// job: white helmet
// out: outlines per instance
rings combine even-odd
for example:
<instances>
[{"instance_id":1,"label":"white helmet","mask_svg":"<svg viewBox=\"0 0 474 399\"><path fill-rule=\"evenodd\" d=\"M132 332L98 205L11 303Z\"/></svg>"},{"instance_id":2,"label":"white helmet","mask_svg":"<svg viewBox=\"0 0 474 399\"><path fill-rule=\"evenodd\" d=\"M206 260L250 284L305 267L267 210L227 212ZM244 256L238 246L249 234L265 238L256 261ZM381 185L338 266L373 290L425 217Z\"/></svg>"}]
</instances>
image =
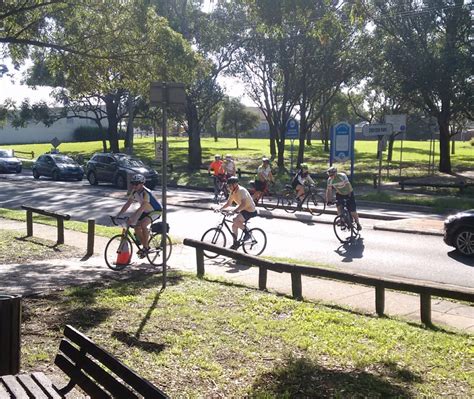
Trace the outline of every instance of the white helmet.
<instances>
[{"instance_id":1,"label":"white helmet","mask_svg":"<svg viewBox=\"0 0 474 399\"><path fill-rule=\"evenodd\" d=\"M131 184L139 184L139 183L143 184L147 181L146 180L144 176L140 174L135 174L130 181Z\"/></svg>"},{"instance_id":2,"label":"white helmet","mask_svg":"<svg viewBox=\"0 0 474 399\"><path fill-rule=\"evenodd\" d=\"M336 174L337 172L337 168L333 166L329 167L327 170L327 174L329 175Z\"/></svg>"}]
</instances>

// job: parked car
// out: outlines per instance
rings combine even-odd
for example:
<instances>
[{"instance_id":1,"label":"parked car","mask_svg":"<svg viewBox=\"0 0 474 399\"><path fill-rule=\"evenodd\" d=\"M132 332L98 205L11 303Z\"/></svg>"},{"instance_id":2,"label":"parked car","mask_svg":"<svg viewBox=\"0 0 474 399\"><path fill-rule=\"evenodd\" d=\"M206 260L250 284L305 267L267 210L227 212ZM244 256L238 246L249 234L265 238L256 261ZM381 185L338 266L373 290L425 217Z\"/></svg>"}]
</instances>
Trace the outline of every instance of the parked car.
<instances>
[{"instance_id":1,"label":"parked car","mask_svg":"<svg viewBox=\"0 0 474 399\"><path fill-rule=\"evenodd\" d=\"M158 175L156 171L150 167L144 164L141 160L122 153L97 153L86 163L86 175L88 180L91 185L96 185L100 182L114 183L118 188L127 189L127 176L130 177L136 174L142 174L146 180L145 186L153 190L158 183Z\"/></svg>"},{"instance_id":2,"label":"parked car","mask_svg":"<svg viewBox=\"0 0 474 399\"><path fill-rule=\"evenodd\" d=\"M474 257L474 209L458 212L457 214L449 216L444 223L444 241L447 245L455 247L458 252L467 256Z\"/></svg>"},{"instance_id":3,"label":"parked car","mask_svg":"<svg viewBox=\"0 0 474 399\"><path fill-rule=\"evenodd\" d=\"M0 149L0 173L20 173L22 170L22 161L15 157L13 150Z\"/></svg>"},{"instance_id":4,"label":"parked car","mask_svg":"<svg viewBox=\"0 0 474 399\"><path fill-rule=\"evenodd\" d=\"M40 176L52 177L54 180L67 179L74 179L79 181L83 179L84 173L84 169L72 158L66 155L60 154L43 154L33 163L32 168L33 177L38 180Z\"/></svg>"}]
</instances>

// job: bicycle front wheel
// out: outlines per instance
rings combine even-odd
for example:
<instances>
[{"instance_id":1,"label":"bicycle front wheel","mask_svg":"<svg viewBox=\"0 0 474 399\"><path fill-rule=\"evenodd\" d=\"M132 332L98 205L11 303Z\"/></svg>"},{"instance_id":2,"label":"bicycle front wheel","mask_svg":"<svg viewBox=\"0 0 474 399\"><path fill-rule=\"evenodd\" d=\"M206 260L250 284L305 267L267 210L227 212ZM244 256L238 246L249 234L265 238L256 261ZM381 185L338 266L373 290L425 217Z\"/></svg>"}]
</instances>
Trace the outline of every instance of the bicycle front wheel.
<instances>
[{"instance_id":1,"label":"bicycle front wheel","mask_svg":"<svg viewBox=\"0 0 474 399\"><path fill-rule=\"evenodd\" d=\"M307 200L307 208L309 212L313 215L317 216L321 215L324 211L326 206L326 203L324 199L321 195L313 193Z\"/></svg>"},{"instance_id":2,"label":"bicycle front wheel","mask_svg":"<svg viewBox=\"0 0 474 399\"><path fill-rule=\"evenodd\" d=\"M335 234L339 241L343 243L349 242L356 238L358 234L357 230L355 228L355 223L351 221L351 216L347 214L345 215L343 214L338 216L334 219L333 226Z\"/></svg>"},{"instance_id":3,"label":"bicycle front wheel","mask_svg":"<svg viewBox=\"0 0 474 399\"><path fill-rule=\"evenodd\" d=\"M110 239L106 246L104 254L105 262L109 268L115 271L119 271L123 269L130 264L132 256L133 250L132 243L130 239L121 235L116 235Z\"/></svg>"},{"instance_id":4,"label":"bicycle front wheel","mask_svg":"<svg viewBox=\"0 0 474 399\"><path fill-rule=\"evenodd\" d=\"M147 258L150 263L155 266L161 266L163 263L163 256L162 237L162 233L156 233L151 236L149 242L149 251L147 254ZM171 255L172 249L172 242L170 236L166 234L166 260L168 261Z\"/></svg>"},{"instance_id":5,"label":"bicycle front wheel","mask_svg":"<svg viewBox=\"0 0 474 399\"><path fill-rule=\"evenodd\" d=\"M249 239L243 242L242 246L245 253L256 256L260 255L265 249L267 244L267 238L265 233L262 229L258 228L254 228L249 230L250 235Z\"/></svg>"},{"instance_id":6,"label":"bicycle front wheel","mask_svg":"<svg viewBox=\"0 0 474 399\"><path fill-rule=\"evenodd\" d=\"M279 202L278 197L275 195L263 195L260 201L261 201L263 208L269 211L272 211L278 206Z\"/></svg>"},{"instance_id":7,"label":"bicycle front wheel","mask_svg":"<svg viewBox=\"0 0 474 399\"><path fill-rule=\"evenodd\" d=\"M217 228L211 228L204 233L201 239L201 241L216 245L225 248L226 244L226 237L222 230ZM204 256L211 259L215 258L219 255L210 251L204 251Z\"/></svg>"},{"instance_id":8,"label":"bicycle front wheel","mask_svg":"<svg viewBox=\"0 0 474 399\"><path fill-rule=\"evenodd\" d=\"M280 199L280 203L284 208L285 211L289 213L295 213L297 209L296 207L297 203L296 198L296 193L292 190L285 190L282 195Z\"/></svg>"}]
</instances>

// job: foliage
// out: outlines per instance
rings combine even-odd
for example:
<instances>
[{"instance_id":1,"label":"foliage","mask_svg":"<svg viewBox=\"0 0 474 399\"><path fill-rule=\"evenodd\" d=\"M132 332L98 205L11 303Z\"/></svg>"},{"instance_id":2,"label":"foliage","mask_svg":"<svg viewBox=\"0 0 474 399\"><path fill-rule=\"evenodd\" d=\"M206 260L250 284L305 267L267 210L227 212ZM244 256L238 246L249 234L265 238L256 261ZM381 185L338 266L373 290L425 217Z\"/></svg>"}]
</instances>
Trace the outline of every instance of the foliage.
<instances>
[{"instance_id":1,"label":"foliage","mask_svg":"<svg viewBox=\"0 0 474 399\"><path fill-rule=\"evenodd\" d=\"M79 126L74 130L73 135L74 141L81 142L85 142L98 141L103 139L103 132L100 128L96 127L86 126Z\"/></svg>"},{"instance_id":2,"label":"foliage","mask_svg":"<svg viewBox=\"0 0 474 399\"><path fill-rule=\"evenodd\" d=\"M223 110L221 116L221 120L222 128L231 132L234 133L236 141L236 148L239 149L239 134L250 131L256 127L259 121L258 115L254 113L245 110L245 106L240 101L240 99L234 98L228 98L224 101Z\"/></svg>"}]
</instances>

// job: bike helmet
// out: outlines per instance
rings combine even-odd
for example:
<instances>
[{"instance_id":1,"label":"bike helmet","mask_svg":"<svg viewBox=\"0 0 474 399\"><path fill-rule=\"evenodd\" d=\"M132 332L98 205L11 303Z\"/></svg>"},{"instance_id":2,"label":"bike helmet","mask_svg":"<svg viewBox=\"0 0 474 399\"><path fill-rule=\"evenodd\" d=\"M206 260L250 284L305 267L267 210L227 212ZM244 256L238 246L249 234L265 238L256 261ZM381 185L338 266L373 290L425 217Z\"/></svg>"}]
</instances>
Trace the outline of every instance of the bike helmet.
<instances>
[{"instance_id":1,"label":"bike helmet","mask_svg":"<svg viewBox=\"0 0 474 399\"><path fill-rule=\"evenodd\" d=\"M329 175L336 174L337 172L337 168L333 166L329 167L327 170L327 174Z\"/></svg>"},{"instance_id":2,"label":"bike helmet","mask_svg":"<svg viewBox=\"0 0 474 399\"><path fill-rule=\"evenodd\" d=\"M269 163L269 159L267 157L263 157L262 160L263 163L265 163L265 162Z\"/></svg>"},{"instance_id":3,"label":"bike helmet","mask_svg":"<svg viewBox=\"0 0 474 399\"><path fill-rule=\"evenodd\" d=\"M306 171L310 170L309 169L307 164L305 163L304 163L300 164L300 166L301 170Z\"/></svg>"},{"instance_id":4,"label":"bike helmet","mask_svg":"<svg viewBox=\"0 0 474 399\"><path fill-rule=\"evenodd\" d=\"M230 154L226 154L225 159L228 160L232 160L232 155Z\"/></svg>"},{"instance_id":5,"label":"bike helmet","mask_svg":"<svg viewBox=\"0 0 474 399\"><path fill-rule=\"evenodd\" d=\"M216 153L215 158L216 160L221 159L221 155L217 154Z\"/></svg>"},{"instance_id":6,"label":"bike helmet","mask_svg":"<svg viewBox=\"0 0 474 399\"><path fill-rule=\"evenodd\" d=\"M131 184L144 184L146 180L144 176L140 174L135 174L130 181Z\"/></svg>"},{"instance_id":7,"label":"bike helmet","mask_svg":"<svg viewBox=\"0 0 474 399\"><path fill-rule=\"evenodd\" d=\"M228 185L235 184L239 182L238 178L235 176L233 176L227 179L227 183Z\"/></svg>"}]
</instances>

